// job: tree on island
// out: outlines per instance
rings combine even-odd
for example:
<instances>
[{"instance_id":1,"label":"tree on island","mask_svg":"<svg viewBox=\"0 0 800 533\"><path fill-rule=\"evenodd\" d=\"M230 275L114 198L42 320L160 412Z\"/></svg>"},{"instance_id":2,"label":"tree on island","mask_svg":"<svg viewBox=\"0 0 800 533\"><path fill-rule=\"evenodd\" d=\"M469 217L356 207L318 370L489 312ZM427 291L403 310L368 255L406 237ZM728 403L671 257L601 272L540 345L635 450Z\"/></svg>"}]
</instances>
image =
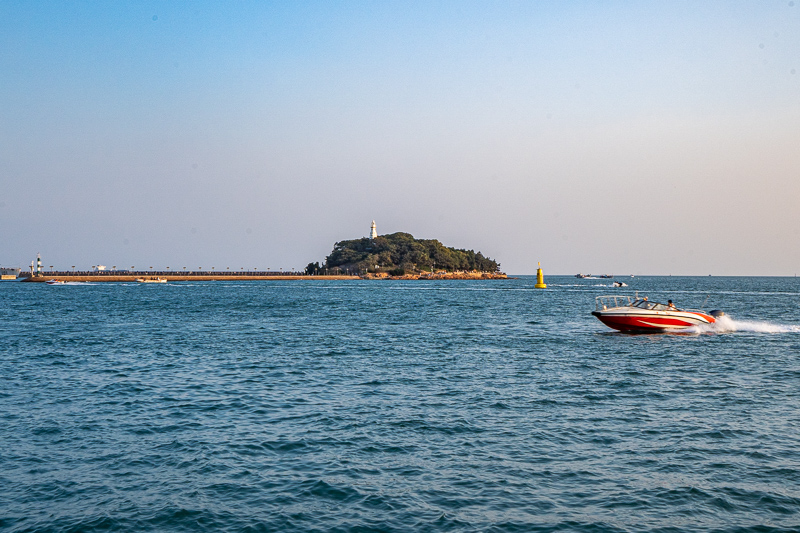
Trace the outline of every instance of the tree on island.
<instances>
[{"instance_id":1,"label":"tree on island","mask_svg":"<svg viewBox=\"0 0 800 533\"><path fill-rule=\"evenodd\" d=\"M306 268L306 274L349 272L386 272L393 275L400 275L434 270L495 272L499 272L499 263L485 256L480 252L446 247L436 239L416 239L408 233L399 232L394 234L379 236L373 239L365 238L337 242L324 264L310 263Z\"/></svg>"},{"instance_id":2,"label":"tree on island","mask_svg":"<svg viewBox=\"0 0 800 533\"><path fill-rule=\"evenodd\" d=\"M318 275L324 272L324 268L317 262L313 262L308 264L305 270L305 275Z\"/></svg>"}]
</instances>

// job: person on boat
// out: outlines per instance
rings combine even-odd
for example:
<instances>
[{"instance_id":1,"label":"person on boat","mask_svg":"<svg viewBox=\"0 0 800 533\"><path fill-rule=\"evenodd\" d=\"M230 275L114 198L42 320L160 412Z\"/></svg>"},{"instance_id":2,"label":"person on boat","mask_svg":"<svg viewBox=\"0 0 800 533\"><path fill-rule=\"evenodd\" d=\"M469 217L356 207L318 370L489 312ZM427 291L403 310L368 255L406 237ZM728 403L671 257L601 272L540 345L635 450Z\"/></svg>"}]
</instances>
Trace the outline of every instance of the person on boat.
<instances>
[{"instance_id":1,"label":"person on boat","mask_svg":"<svg viewBox=\"0 0 800 533\"><path fill-rule=\"evenodd\" d=\"M669 300L668 301L668 307L673 310L675 310L677 309L673 303L671 299Z\"/></svg>"}]
</instances>

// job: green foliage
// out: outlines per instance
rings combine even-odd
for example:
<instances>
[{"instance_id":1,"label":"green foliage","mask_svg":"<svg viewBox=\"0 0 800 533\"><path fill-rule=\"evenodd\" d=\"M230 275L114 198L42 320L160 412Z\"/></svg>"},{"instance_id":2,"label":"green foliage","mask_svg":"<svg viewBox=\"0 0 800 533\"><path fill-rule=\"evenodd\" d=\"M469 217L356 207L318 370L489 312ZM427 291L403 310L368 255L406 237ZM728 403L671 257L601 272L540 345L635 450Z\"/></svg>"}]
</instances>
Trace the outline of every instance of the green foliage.
<instances>
[{"instance_id":1,"label":"green foliage","mask_svg":"<svg viewBox=\"0 0 800 533\"><path fill-rule=\"evenodd\" d=\"M335 269L333 268L352 269L359 271L384 271L392 273L402 271L406 273L431 269L452 271L459 270L474 270L486 272L495 272L499 270L499 264L477 252L446 247L437 240L415 239L411 234L399 232L394 234L379 236L373 239L364 238L337 242L322 268Z\"/></svg>"},{"instance_id":2,"label":"green foliage","mask_svg":"<svg viewBox=\"0 0 800 533\"><path fill-rule=\"evenodd\" d=\"M305 275L318 275L322 273L323 269L318 262L314 262L308 264L305 270Z\"/></svg>"}]
</instances>

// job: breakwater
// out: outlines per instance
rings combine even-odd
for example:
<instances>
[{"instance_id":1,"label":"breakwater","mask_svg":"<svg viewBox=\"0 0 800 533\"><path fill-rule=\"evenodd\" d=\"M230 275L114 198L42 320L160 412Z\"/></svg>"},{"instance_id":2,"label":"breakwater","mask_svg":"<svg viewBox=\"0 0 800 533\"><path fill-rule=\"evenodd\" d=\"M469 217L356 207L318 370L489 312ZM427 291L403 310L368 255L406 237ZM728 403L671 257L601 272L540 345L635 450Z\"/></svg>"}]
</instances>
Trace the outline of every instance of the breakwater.
<instances>
[{"instance_id":1,"label":"breakwater","mask_svg":"<svg viewBox=\"0 0 800 533\"><path fill-rule=\"evenodd\" d=\"M308 275L297 273L290 273L267 271L188 271L183 272L167 271L51 271L41 272L38 276L27 273L21 275L23 282L45 282L51 280L89 282L134 282L140 279L145 280L159 278L169 281L212 281L245 280L336 280L359 279L357 275Z\"/></svg>"},{"instance_id":2,"label":"breakwater","mask_svg":"<svg viewBox=\"0 0 800 533\"><path fill-rule=\"evenodd\" d=\"M35 276L25 272L19 276L23 282L45 282L51 280L81 282L132 282L160 278L169 281L219 281L242 280L353 280L357 279L388 280L498 280L507 279L507 274L474 271L440 272L392 276L385 273L358 275L345 274L329 275L309 275L292 272L291 273L267 271L191 271L183 272L146 270L148 271L44 271Z\"/></svg>"}]
</instances>

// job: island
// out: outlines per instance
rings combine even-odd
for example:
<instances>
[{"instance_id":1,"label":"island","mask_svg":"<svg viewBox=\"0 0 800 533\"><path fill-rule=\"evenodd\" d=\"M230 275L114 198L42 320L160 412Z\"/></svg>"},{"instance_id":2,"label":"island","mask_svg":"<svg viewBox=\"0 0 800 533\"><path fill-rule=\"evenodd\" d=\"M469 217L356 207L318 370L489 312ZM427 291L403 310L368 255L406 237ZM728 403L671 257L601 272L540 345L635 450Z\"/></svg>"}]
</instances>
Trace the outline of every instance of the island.
<instances>
[{"instance_id":1,"label":"island","mask_svg":"<svg viewBox=\"0 0 800 533\"><path fill-rule=\"evenodd\" d=\"M357 275L369 279L507 279L506 274L500 272L499 262L486 257L480 252L446 247L440 241L433 239L416 239L410 233L398 232L391 234L336 242L332 251L322 264L318 262L309 263L305 270L306 275Z\"/></svg>"}]
</instances>

